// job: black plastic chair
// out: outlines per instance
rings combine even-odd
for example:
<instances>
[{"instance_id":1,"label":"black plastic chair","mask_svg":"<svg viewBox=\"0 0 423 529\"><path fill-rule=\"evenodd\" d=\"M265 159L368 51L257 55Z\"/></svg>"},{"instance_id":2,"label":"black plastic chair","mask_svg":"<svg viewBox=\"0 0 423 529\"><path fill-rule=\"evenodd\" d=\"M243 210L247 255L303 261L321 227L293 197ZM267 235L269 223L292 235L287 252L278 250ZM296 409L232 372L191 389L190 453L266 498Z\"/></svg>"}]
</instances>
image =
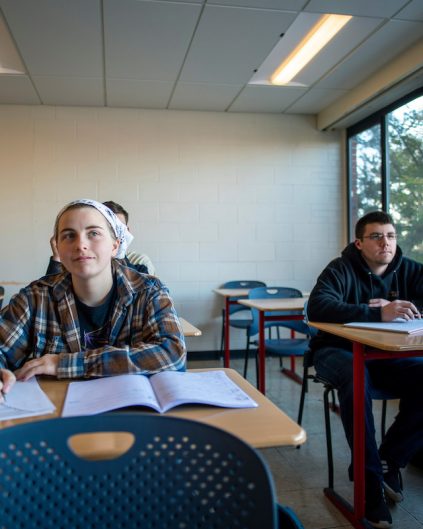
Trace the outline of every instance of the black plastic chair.
<instances>
[{"instance_id":1,"label":"black plastic chair","mask_svg":"<svg viewBox=\"0 0 423 529\"><path fill-rule=\"evenodd\" d=\"M334 467L331 429L330 410L339 413L339 406L336 402L336 395L335 397L336 388L331 383L310 370L313 365L313 361L312 352L309 350L305 352L303 360L303 380L300 399L297 423L301 426L305 402L305 396L308 391L308 384L310 380L314 382L322 384L324 387L323 395L325 426L327 455L328 467L328 488L334 489ZM387 400L398 398L392 395L373 388L372 391L372 399L377 400L382 400L381 423L381 438L383 439L386 429ZM300 449L300 445L296 447Z\"/></svg>"},{"instance_id":2,"label":"black plastic chair","mask_svg":"<svg viewBox=\"0 0 423 529\"><path fill-rule=\"evenodd\" d=\"M248 331L252 321L251 311L249 308L239 304L234 303L234 304L229 305L229 314L230 316L236 313L243 312L243 318L230 318L230 326L236 328L245 330L247 334L247 347L248 349L249 336ZM264 282L255 280L237 280L224 283L221 287L227 289L250 288L250 289L267 285ZM222 308L222 321L221 344L221 351L223 353L225 332L225 319L226 309ZM229 297L229 301L235 301L242 298L234 297Z\"/></svg>"},{"instance_id":3,"label":"black plastic chair","mask_svg":"<svg viewBox=\"0 0 423 529\"><path fill-rule=\"evenodd\" d=\"M109 528L130 529L222 529L233 528L256 529L303 529L302 525L291 510L277 505L273 481L264 460L258 452L238 438L220 429L191 420L150 414L115 413L95 416L54 419L24 424L0 430L0 499L1 527L13 529L47 528L64 529L105 529ZM95 432L127 432L135 439L131 447L114 459L83 459L70 448L73 436Z\"/></svg>"}]
</instances>

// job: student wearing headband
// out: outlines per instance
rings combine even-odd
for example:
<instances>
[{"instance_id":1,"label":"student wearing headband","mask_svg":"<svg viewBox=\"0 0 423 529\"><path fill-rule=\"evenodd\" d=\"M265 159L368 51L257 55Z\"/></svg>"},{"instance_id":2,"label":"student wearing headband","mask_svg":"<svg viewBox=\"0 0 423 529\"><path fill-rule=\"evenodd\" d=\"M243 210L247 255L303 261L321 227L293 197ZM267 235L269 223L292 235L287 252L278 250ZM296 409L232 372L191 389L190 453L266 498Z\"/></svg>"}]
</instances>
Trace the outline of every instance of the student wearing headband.
<instances>
[{"instance_id":1,"label":"student wearing headband","mask_svg":"<svg viewBox=\"0 0 423 529\"><path fill-rule=\"evenodd\" d=\"M62 273L44 277L32 283L11 298L9 305L0 313L0 389L4 394L12 387L15 375L18 380L26 380L34 375L51 375L60 378L100 377L126 373L152 374L164 370L185 370L186 350L182 330L167 288L155 277L139 273L121 264L118 259L124 256L132 237L127 228L108 207L94 200L82 199L70 203L59 212L55 224L55 237L61 261L65 268ZM0 402L4 399L0 392Z\"/></svg>"},{"instance_id":2,"label":"student wearing headband","mask_svg":"<svg viewBox=\"0 0 423 529\"><path fill-rule=\"evenodd\" d=\"M134 252L127 252L122 258L124 264L142 273L146 273L157 276L155 268L151 260L147 255ZM53 235L50 240L52 252L46 272L46 275L60 273L64 270L57 250L55 236ZM109 208L117 217L123 223L128 227L129 214L121 205L113 201L107 201L102 204Z\"/></svg>"}]
</instances>

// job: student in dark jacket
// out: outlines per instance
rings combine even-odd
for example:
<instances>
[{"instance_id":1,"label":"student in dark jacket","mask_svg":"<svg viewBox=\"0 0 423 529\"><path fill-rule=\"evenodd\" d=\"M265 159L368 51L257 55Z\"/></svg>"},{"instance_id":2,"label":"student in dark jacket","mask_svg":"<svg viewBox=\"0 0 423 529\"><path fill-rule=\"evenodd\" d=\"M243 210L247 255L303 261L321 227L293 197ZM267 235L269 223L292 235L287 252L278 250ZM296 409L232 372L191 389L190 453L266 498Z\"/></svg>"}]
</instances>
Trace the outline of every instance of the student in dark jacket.
<instances>
[{"instance_id":1,"label":"student in dark jacket","mask_svg":"<svg viewBox=\"0 0 423 529\"><path fill-rule=\"evenodd\" d=\"M371 212L360 219L356 224L355 242L348 245L342 253L341 257L334 260L324 269L311 293L308 305L308 317L312 320L321 322L344 323L355 321L392 321L399 317L407 320L421 317L423 294L423 265L405 257L396 242L396 234L391 217L384 212ZM387 528L391 526L392 520L384 495L397 502L403 500L402 485L399 469L405 467L414 454L423 448L423 358L408 358L404 359L371 360L366 362L365 406L366 414L366 517L374 527ZM338 390L343 425L349 445L353 446L353 385L352 346L351 342L327 333L320 332L311 342L315 368L318 374L332 383ZM400 397L399 413L379 448L376 443L369 385Z\"/></svg>"}]
</instances>

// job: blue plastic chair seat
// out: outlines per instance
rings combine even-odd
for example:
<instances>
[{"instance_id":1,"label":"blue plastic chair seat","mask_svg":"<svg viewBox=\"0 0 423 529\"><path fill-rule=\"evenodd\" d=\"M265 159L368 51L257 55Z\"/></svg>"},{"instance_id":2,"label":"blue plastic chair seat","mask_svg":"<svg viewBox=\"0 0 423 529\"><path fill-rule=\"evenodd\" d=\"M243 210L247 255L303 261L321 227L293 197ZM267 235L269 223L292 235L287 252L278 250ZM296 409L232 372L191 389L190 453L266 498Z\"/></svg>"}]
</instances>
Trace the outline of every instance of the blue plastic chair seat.
<instances>
[{"instance_id":1,"label":"blue plastic chair seat","mask_svg":"<svg viewBox=\"0 0 423 529\"><path fill-rule=\"evenodd\" d=\"M252 320L251 318L247 319L237 319L233 318L235 319L230 319L230 323L231 327L242 329L247 329L251 326Z\"/></svg>"},{"instance_id":2,"label":"blue plastic chair seat","mask_svg":"<svg viewBox=\"0 0 423 529\"><path fill-rule=\"evenodd\" d=\"M266 353L278 356L303 356L306 350L308 350L309 344L309 339L304 339L296 338L292 339L288 338L289 339L274 339L265 341L266 347Z\"/></svg>"}]
</instances>

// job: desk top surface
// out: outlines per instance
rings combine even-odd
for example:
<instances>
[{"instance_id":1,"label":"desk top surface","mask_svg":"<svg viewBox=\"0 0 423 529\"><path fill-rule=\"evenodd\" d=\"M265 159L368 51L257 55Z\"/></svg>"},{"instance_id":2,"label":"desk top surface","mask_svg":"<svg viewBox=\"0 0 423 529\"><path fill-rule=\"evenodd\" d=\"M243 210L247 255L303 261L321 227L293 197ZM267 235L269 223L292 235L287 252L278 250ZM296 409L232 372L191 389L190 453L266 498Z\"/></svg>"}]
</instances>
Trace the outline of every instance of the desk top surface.
<instances>
[{"instance_id":1,"label":"desk top surface","mask_svg":"<svg viewBox=\"0 0 423 529\"><path fill-rule=\"evenodd\" d=\"M300 298L264 298L239 300L239 304L241 304L251 308L255 308L262 311L268 311L303 310L305 302L309 299L306 297L302 297Z\"/></svg>"},{"instance_id":2,"label":"desk top surface","mask_svg":"<svg viewBox=\"0 0 423 529\"><path fill-rule=\"evenodd\" d=\"M212 291L216 293L219 295L226 297L235 297L248 296L248 294L251 289L252 288L217 288L219 289L215 289Z\"/></svg>"},{"instance_id":3,"label":"desk top surface","mask_svg":"<svg viewBox=\"0 0 423 529\"><path fill-rule=\"evenodd\" d=\"M183 331L185 337L193 337L200 336L202 335L202 331L193 325L183 318L179 316L179 320L181 324Z\"/></svg>"},{"instance_id":4,"label":"desk top surface","mask_svg":"<svg viewBox=\"0 0 423 529\"><path fill-rule=\"evenodd\" d=\"M231 289L227 288L218 288L213 290L213 292L217 293L219 295L226 297L240 297L244 296L247 297L251 289L252 288L235 288ZM309 294L309 292L303 292L303 297L307 297Z\"/></svg>"},{"instance_id":5,"label":"desk top surface","mask_svg":"<svg viewBox=\"0 0 423 529\"><path fill-rule=\"evenodd\" d=\"M326 332L345 338L349 340L358 342L371 347L388 351L404 351L423 350L423 334L413 335L402 333L369 329L347 327L341 324L313 322L309 322L309 325Z\"/></svg>"},{"instance_id":6,"label":"desk top surface","mask_svg":"<svg viewBox=\"0 0 423 529\"><path fill-rule=\"evenodd\" d=\"M256 408L238 409L196 405L186 405L175 408L165 414L168 415L186 418L198 421L218 427L239 437L253 446L259 448L286 445L298 445L304 443L306 439L306 433L294 420L289 417L233 369L221 369L260 405ZM38 380L42 388L56 406L56 412L52 414L5 421L0 421L0 429L22 423L42 420L60 416L65 398L67 387L70 381L42 378ZM148 408L140 407L140 411L150 413L156 413ZM193 371L208 371L202 369Z\"/></svg>"}]
</instances>

